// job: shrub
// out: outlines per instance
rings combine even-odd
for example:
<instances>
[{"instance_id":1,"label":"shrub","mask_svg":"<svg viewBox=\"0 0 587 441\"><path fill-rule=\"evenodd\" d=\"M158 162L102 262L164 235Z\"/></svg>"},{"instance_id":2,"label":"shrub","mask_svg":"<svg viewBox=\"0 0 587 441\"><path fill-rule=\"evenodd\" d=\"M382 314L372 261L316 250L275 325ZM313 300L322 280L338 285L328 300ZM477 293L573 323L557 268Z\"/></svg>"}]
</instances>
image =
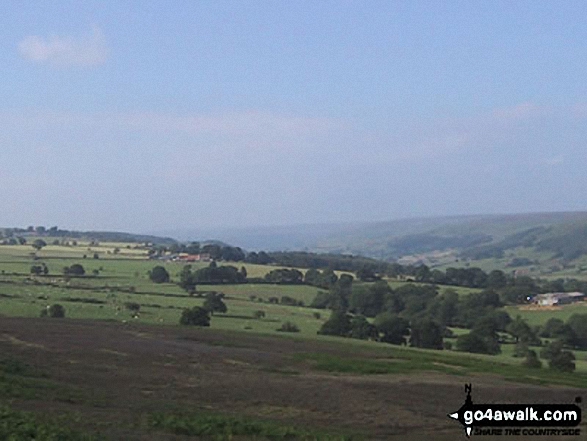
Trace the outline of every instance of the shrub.
<instances>
[{"instance_id":1,"label":"shrub","mask_svg":"<svg viewBox=\"0 0 587 441\"><path fill-rule=\"evenodd\" d=\"M125 308L133 312L139 312L141 307L142 306L138 303L134 302L125 302L124 304Z\"/></svg>"},{"instance_id":2,"label":"shrub","mask_svg":"<svg viewBox=\"0 0 587 441\"><path fill-rule=\"evenodd\" d=\"M76 276L82 276L86 273L84 267L80 264L74 264L69 267L64 267L64 273L65 275Z\"/></svg>"},{"instance_id":3,"label":"shrub","mask_svg":"<svg viewBox=\"0 0 587 441\"><path fill-rule=\"evenodd\" d=\"M258 310L253 313L253 317L256 319L260 319L265 317L266 315L265 311L262 310Z\"/></svg>"},{"instance_id":4,"label":"shrub","mask_svg":"<svg viewBox=\"0 0 587 441\"><path fill-rule=\"evenodd\" d=\"M572 372L576 369L575 361L574 363L575 358L574 354L570 351L566 350L562 350L557 354L552 357L549 361L549 366L551 369L563 372Z\"/></svg>"},{"instance_id":5,"label":"shrub","mask_svg":"<svg viewBox=\"0 0 587 441\"><path fill-rule=\"evenodd\" d=\"M520 341L515 345L513 356L521 358L526 357L528 356L529 352L528 344L526 342Z\"/></svg>"},{"instance_id":6,"label":"shrub","mask_svg":"<svg viewBox=\"0 0 587 441\"><path fill-rule=\"evenodd\" d=\"M41 317L46 317L46 316L54 318L61 318L65 317L65 309L62 305L58 304L54 304L47 307L41 311Z\"/></svg>"},{"instance_id":7,"label":"shrub","mask_svg":"<svg viewBox=\"0 0 587 441\"><path fill-rule=\"evenodd\" d=\"M166 283L170 281L170 276L166 269L164 267L160 266L155 266L149 273L149 277L152 282L155 283Z\"/></svg>"},{"instance_id":8,"label":"shrub","mask_svg":"<svg viewBox=\"0 0 587 441\"><path fill-rule=\"evenodd\" d=\"M532 350L528 350L526 354L526 357L522 365L526 367L533 368L540 368L542 367L542 363L538 358L536 352Z\"/></svg>"},{"instance_id":9,"label":"shrub","mask_svg":"<svg viewBox=\"0 0 587 441\"><path fill-rule=\"evenodd\" d=\"M203 307L207 310L213 315L214 312L227 313L227 307L223 300L224 294L222 293L209 292L206 296L206 299L204 303Z\"/></svg>"},{"instance_id":10,"label":"shrub","mask_svg":"<svg viewBox=\"0 0 587 441\"><path fill-rule=\"evenodd\" d=\"M210 326L210 318L208 310L197 306L190 309L185 309L182 313L180 320L180 325L187 325L207 327Z\"/></svg>"},{"instance_id":11,"label":"shrub","mask_svg":"<svg viewBox=\"0 0 587 441\"><path fill-rule=\"evenodd\" d=\"M283 323L281 327L277 329L277 331L282 332L291 332L293 333L300 332L300 330L298 326L291 322L287 321Z\"/></svg>"}]
</instances>

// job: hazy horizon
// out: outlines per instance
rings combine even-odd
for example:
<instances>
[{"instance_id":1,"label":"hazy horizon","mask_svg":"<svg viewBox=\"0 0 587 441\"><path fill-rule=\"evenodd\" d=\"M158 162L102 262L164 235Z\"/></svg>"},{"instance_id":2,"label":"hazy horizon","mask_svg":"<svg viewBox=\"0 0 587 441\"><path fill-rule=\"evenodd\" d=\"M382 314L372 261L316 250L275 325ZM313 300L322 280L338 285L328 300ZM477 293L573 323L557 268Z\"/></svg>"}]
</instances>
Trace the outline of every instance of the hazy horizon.
<instances>
[{"instance_id":1,"label":"hazy horizon","mask_svg":"<svg viewBox=\"0 0 587 441\"><path fill-rule=\"evenodd\" d=\"M0 90L0 201L5 208L0 215L0 226L57 225L65 229L147 232L190 228L209 229L381 222L412 218L585 210L587 115L586 55L587 31L582 22L587 12L585 2L377 2L339 1L280 3L261 0L244 3L232 1L179 1L170 6L161 2L45 2L34 5L9 0L1 5L3 86Z\"/></svg>"}]
</instances>

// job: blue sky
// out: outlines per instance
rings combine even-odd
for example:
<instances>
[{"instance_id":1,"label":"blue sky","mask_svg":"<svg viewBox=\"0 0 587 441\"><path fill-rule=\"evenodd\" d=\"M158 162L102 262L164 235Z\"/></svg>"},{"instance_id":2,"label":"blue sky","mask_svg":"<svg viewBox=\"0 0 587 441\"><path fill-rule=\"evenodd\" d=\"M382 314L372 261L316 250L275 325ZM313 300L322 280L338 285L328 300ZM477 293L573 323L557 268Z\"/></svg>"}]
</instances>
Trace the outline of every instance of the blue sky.
<instances>
[{"instance_id":1,"label":"blue sky","mask_svg":"<svg viewBox=\"0 0 587 441\"><path fill-rule=\"evenodd\" d=\"M0 5L0 204L0 226L55 225L68 228L152 231L182 227L241 226L381 220L422 216L587 209L585 144L587 136L587 3L579 1L368 1L143 1L126 2L6 1Z\"/></svg>"}]
</instances>

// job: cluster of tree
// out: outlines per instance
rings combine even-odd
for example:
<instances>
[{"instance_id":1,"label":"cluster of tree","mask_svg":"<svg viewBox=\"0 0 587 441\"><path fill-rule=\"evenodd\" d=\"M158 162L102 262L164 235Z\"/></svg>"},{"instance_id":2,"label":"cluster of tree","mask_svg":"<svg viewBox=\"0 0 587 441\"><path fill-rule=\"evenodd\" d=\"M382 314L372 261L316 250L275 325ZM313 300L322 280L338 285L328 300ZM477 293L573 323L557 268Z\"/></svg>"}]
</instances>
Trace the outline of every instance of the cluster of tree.
<instances>
[{"instance_id":1,"label":"cluster of tree","mask_svg":"<svg viewBox=\"0 0 587 441\"><path fill-rule=\"evenodd\" d=\"M338 277L332 269L327 269L321 272L321 271L317 269L312 268L307 270L304 276L303 282L307 285L314 286L325 289L329 289L338 281Z\"/></svg>"},{"instance_id":2,"label":"cluster of tree","mask_svg":"<svg viewBox=\"0 0 587 441\"><path fill-rule=\"evenodd\" d=\"M419 282L443 285L461 286L475 288L490 289L498 292L503 302L510 304L526 303L529 297L539 293L554 292L569 292L576 291L587 292L587 282L574 279L562 279L550 280L534 279L528 276L518 276L506 275L502 270L496 270L486 273L478 268L447 268L445 272L436 269L431 270L424 265L413 268L413 276L415 281Z\"/></svg>"},{"instance_id":3,"label":"cluster of tree","mask_svg":"<svg viewBox=\"0 0 587 441\"><path fill-rule=\"evenodd\" d=\"M210 327L210 314L208 310L201 307L196 306L189 309L184 309L181 316L179 321L181 325L188 325L193 326Z\"/></svg>"},{"instance_id":4,"label":"cluster of tree","mask_svg":"<svg viewBox=\"0 0 587 441\"><path fill-rule=\"evenodd\" d=\"M0 245L25 245L27 242L26 238L25 238L21 236L15 236L17 237L12 237L4 238L4 239L0 241Z\"/></svg>"},{"instance_id":5,"label":"cluster of tree","mask_svg":"<svg viewBox=\"0 0 587 441\"><path fill-rule=\"evenodd\" d=\"M353 285L353 278L344 274L329 290L319 292L311 306L318 308L328 308L333 310L332 316L324 325L320 332L324 334L368 338L395 344L402 344L409 334L411 346L442 349L442 340L448 326L472 329L470 333L457 339L457 349L465 351L495 354L500 352L499 332L505 332L512 321L509 315L501 308L503 305L498 294L492 289L459 297L455 291L450 289L439 294L436 286L430 285L406 284L394 290L384 280L369 284ZM509 329L512 333L525 341L534 342L536 337L530 337L531 329L525 335L520 322L515 322ZM365 324L366 318L373 318L372 328Z\"/></svg>"},{"instance_id":6,"label":"cluster of tree","mask_svg":"<svg viewBox=\"0 0 587 441\"><path fill-rule=\"evenodd\" d=\"M32 265L30 269L30 274L38 276L43 275L47 275L49 272L49 270L45 263L41 263L41 264Z\"/></svg>"},{"instance_id":7,"label":"cluster of tree","mask_svg":"<svg viewBox=\"0 0 587 441\"><path fill-rule=\"evenodd\" d=\"M540 336L557 340L567 347L579 349L583 350L587 350L587 314L573 314L568 319L566 323L562 320L557 318L550 318L540 330Z\"/></svg>"},{"instance_id":8,"label":"cluster of tree","mask_svg":"<svg viewBox=\"0 0 587 441\"><path fill-rule=\"evenodd\" d=\"M64 275L69 276L81 276L85 275L85 271L84 267L80 264L72 264L71 266L67 266L63 268L63 271Z\"/></svg>"},{"instance_id":9,"label":"cluster of tree","mask_svg":"<svg viewBox=\"0 0 587 441\"><path fill-rule=\"evenodd\" d=\"M187 308L183 310L179 321L181 325L186 325L207 327L210 326L210 321L211 317L215 312L226 313L227 311L227 307L223 300L225 294L211 292L206 295L205 301L202 307L196 306L191 308Z\"/></svg>"},{"instance_id":10,"label":"cluster of tree","mask_svg":"<svg viewBox=\"0 0 587 441\"><path fill-rule=\"evenodd\" d=\"M264 276L264 280L266 283L279 284L286 284L290 285L295 284L300 284L304 283L304 275L298 269L292 269L282 268L280 269L276 269L271 271Z\"/></svg>"},{"instance_id":11,"label":"cluster of tree","mask_svg":"<svg viewBox=\"0 0 587 441\"><path fill-rule=\"evenodd\" d=\"M354 315L341 311L333 311L330 317L322 326L318 333L324 335L331 335L361 339L369 339L399 345L407 344L408 335L411 346L423 348L438 349L443 349L443 328L433 320L425 318L415 320L411 323L403 317L388 312L380 314L376 317L373 323L369 322L364 315Z\"/></svg>"},{"instance_id":12,"label":"cluster of tree","mask_svg":"<svg viewBox=\"0 0 587 441\"><path fill-rule=\"evenodd\" d=\"M218 266L215 261L212 261L209 266L193 271L191 265L185 265L182 269L179 275L179 286L192 294L194 293L198 284L234 284L245 283L247 280L247 272L243 266L240 270L233 266Z\"/></svg>"},{"instance_id":13,"label":"cluster of tree","mask_svg":"<svg viewBox=\"0 0 587 441\"><path fill-rule=\"evenodd\" d=\"M352 255L302 252L270 252L266 253L270 260L268 263L290 267L304 268L325 269L353 272L358 271L363 268L368 267L377 273L383 274L386 273L389 263L365 257Z\"/></svg>"},{"instance_id":14,"label":"cluster of tree","mask_svg":"<svg viewBox=\"0 0 587 441\"><path fill-rule=\"evenodd\" d=\"M168 253L176 254L181 253L185 253L193 255L202 254L208 254L212 260L219 261L231 261L236 262L245 261L246 253L239 247L235 247L223 244L219 242L213 242L202 244L199 242L182 243L177 242L166 245L160 243L150 247L149 253L152 258L158 257Z\"/></svg>"},{"instance_id":15,"label":"cluster of tree","mask_svg":"<svg viewBox=\"0 0 587 441\"><path fill-rule=\"evenodd\" d=\"M498 293L492 289L461 296L449 289L440 294L434 285L406 284L394 290L386 283L381 281L368 285L352 286L352 280L346 279L346 284L335 283L329 291L318 293L312 307L327 307L333 310L331 317L320 330L322 334L371 339L394 344L404 344L409 337L410 346L443 349L443 336L448 334L447 326L470 329L469 333L459 336L456 341L456 350L475 353L496 354L501 352L502 335L509 334L516 345L516 355L526 357L524 364L531 367L541 367L536 354L528 346L542 346L541 337L557 339L562 352L551 355L547 350L541 357L548 360L552 369L572 371L572 353L562 348L587 349L587 314L573 314L566 323L559 319L550 319L543 328L532 327L518 315L514 320L502 308L503 304ZM375 318L370 324L368 318Z\"/></svg>"}]
</instances>

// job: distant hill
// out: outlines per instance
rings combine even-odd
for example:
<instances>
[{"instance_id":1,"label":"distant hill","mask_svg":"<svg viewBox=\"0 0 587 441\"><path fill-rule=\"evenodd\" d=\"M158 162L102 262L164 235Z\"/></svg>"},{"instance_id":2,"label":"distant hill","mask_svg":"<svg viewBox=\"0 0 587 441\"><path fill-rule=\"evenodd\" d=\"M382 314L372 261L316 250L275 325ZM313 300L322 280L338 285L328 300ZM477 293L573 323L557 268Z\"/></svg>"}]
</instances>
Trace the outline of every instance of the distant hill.
<instances>
[{"instance_id":1,"label":"distant hill","mask_svg":"<svg viewBox=\"0 0 587 441\"><path fill-rule=\"evenodd\" d=\"M0 237L6 237L19 236L28 237L32 236L45 237L60 237L74 239L81 239L94 240L106 242L123 242L134 243L138 242L159 244L168 245L176 242L176 240L170 237L164 237L153 235L128 233L126 232L100 231L82 231L58 229L56 226L49 229L34 230L19 228L0 228Z\"/></svg>"},{"instance_id":2,"label":"distant hill","mask_svg":"<svg viewBox=\"0 0 587 441\"><path fill-rule=\"evenodd\" d=\"M501 215L485 215L406 219L372 223L305 225L278 227L264 227L233 229L184 230L166 233L184 240L197 239L204 236L213 237L249 250L303 250L321 252L357 254L390 261L409 256L423 256L445 252L450 252L453 258L470 260L514 258L521 256L514 263L523 263L529 254L538 253L546 258L570 261L587 255L587 212L562 212Z\"/></svg>"}]
</instances>

